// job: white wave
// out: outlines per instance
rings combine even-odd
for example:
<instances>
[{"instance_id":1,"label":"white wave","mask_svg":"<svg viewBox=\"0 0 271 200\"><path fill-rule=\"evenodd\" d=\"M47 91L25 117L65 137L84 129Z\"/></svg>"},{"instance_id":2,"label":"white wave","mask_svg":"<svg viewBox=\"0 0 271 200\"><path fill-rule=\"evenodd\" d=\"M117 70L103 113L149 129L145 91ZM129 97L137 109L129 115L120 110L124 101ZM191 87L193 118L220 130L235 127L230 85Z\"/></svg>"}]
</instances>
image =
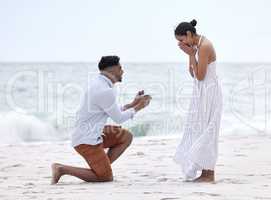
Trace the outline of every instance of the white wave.
<instances>
[{"instance_id":1,"label":"white wave","mask_svg":"<svg viewBox=\"0 0 271 200\"><path fill-rule=\"evenodd\" d=\"M12 111L5 114L0 114L0 134L1 138L0 143L3 144L14 144L23 142L42 141L49 141L56 140L58 134L59 134L57 130L50 124L42 121L36 117L28 114L19 113Z\"/></svg>"}]
</instances>

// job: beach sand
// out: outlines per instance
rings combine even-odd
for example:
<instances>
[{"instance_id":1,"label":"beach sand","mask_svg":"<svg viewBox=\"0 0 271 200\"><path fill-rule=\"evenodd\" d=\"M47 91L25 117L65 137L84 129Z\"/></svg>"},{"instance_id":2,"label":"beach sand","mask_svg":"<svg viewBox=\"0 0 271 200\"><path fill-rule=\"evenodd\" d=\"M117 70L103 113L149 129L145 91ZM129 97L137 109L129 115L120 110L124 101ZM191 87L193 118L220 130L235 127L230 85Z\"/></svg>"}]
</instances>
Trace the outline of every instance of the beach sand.
<instances>
[{"instance_id":1,"label":"beach sand","mask_svg":"<svg viewBox=\"0 0 271 200\"><path fill-rule=\"evenodd\" d=\"M216 183L194 183L184 182L179 166L175 164L172 159L178 142L177 138L138 138L134 139L133 143L123 156L113 164L114 178L114 182L104 183L86 183L76 178L69 176L63 176L58 185L50 185L51 177L51 163L56 162L82 167L87 167L85 161L70 147L70 143L66 142L62 143L46 144L8 145L0 147L0 200L15 199L22 200L26 199L65 200L69 199L78 200L109 200L113 199L120 200L146 199L165 200L185 199L194 200L214 199L245 200L253 199L258 200L264 200L271 199L271 158L270 154L271 146L271 135L263 136L221 136L219 144L219 158L216 169Z\"/></svg>"}]
</instances>

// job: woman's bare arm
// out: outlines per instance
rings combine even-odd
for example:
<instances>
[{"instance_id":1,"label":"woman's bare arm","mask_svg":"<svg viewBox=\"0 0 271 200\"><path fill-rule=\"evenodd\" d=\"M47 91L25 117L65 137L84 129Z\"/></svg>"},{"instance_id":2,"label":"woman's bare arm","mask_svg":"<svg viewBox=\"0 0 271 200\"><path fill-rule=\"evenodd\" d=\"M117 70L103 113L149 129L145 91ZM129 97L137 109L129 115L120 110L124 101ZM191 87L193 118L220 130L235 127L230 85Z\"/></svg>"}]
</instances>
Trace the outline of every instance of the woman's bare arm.
<instances>
[{"instance_id":1,"label":"woman's bare arm","mask_svg":"<svg viewBox=\"0 0 271 200\"><path fill-rule=\"evenodd\" d=\"M193 66L192 68L191 59L189 55L189 71L191 76L194 77Z\"/></svg>"},{"instance_id":2,"label":"woman's bare arm","mask_svg":"<svg viewBox=\"0 0 271 200\"><path fill-rule=\"evenodd\" d=\"M199 50L199 57L197 62L195 55L190 55L189 58L190 61L194 71L195 76L197 79L198 80L203 80L205 76L207 71L208 61L210 49L208 46L202 46Z\"/></svg>"}]
</instances>

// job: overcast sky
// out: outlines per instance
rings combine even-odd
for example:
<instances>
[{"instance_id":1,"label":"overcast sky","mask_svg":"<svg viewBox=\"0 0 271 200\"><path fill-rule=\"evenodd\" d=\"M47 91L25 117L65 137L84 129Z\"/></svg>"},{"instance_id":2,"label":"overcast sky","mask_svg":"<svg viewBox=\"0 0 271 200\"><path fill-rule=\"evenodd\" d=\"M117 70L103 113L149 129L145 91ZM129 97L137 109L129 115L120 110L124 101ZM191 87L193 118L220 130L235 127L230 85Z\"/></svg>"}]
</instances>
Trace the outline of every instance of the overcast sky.
<instances>
[{"instance_id":1,"label":"overcast sky","mask_svg":"<svg viewBox=\"0 0 271 200\"><path fill-rule=\"evenodd\" d=\"M198 22L197 29L199 34L203 34L213 42L217 52L217 59L221 62L266 62L271 61L271 16L270 12L271 4L269 0L257 0L253 1L247 0L223 0L219 1L215 0L194 1L170 0L89 0L0 0L0 62L10 61L14 62L27 61L42 62L69 61L81 61L85 62L96 61L103 55L116 54L120 56L122 61L129 62L181 62L187 59L179 50L173 33L175 26L182 21L189 21L195 18Z\"/></svg>"}]
</instances>

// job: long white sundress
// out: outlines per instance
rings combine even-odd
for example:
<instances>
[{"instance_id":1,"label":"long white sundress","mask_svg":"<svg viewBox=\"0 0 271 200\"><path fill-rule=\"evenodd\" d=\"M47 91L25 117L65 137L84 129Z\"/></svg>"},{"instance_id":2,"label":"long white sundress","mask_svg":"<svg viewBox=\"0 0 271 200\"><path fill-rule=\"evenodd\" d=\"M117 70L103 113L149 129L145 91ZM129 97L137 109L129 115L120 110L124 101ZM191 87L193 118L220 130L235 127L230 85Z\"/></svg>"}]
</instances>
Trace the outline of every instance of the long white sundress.
<instances>
[{"instance_id":1,"label":"long white sundress","mask_svg":"<svg viewBox=\"0 0 271 200\"><path fill-rule=\"evenodd\" d=\"M194 83L192 96L186 121L184 127L182 140L178 146L175 154L174 159L181 167L186 180L191 180L196 178L197 172L203 170L214 170L218 154L218 140L222 110L222 91L216 72L216 62L213 62L208 65L206 74L203 80L199 81L194 77Z\"/></svg>"}]
</instances>

